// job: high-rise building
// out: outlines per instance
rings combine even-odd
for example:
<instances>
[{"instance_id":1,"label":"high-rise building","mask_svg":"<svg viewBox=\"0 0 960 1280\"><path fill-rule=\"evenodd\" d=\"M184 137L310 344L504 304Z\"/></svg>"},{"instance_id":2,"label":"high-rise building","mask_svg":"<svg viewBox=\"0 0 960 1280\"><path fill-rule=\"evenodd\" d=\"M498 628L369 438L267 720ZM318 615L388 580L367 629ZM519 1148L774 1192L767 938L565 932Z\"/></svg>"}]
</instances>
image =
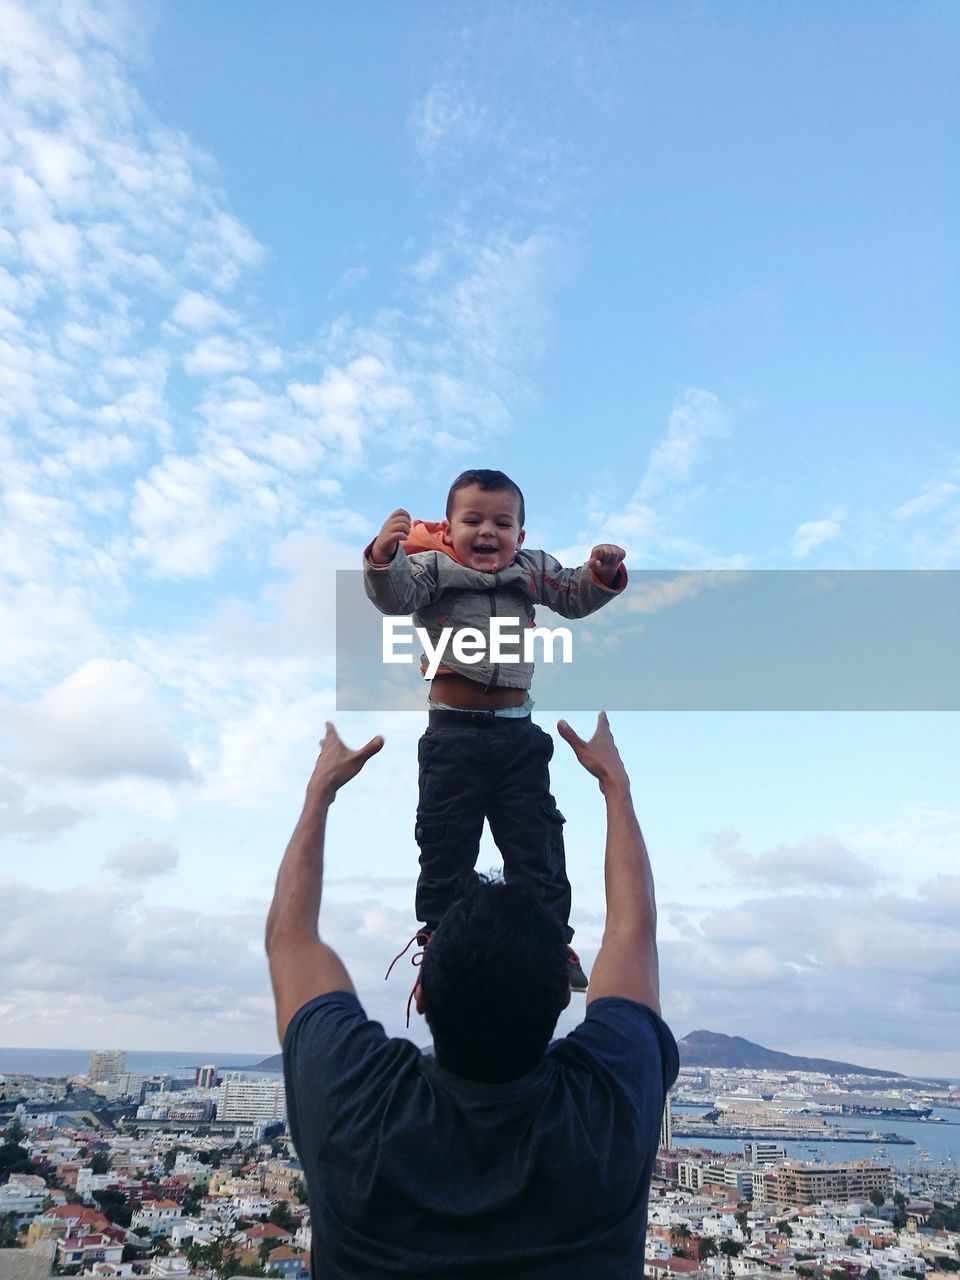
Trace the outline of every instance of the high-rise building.
<instances>
[{"instance_id":1,"label":"high-rise building","mask_svg":"<svg viewBox=\"0 0 960 1280\"><path fill-rule=\"evenodd\" d=\"M668 1149L672 1147L672 1139L673 1135L672 1124L672 1114L670 1104L670 1097L668 1093L665 1099L664 1108L661 1123L659 1147Z\"/></svg>"},{"instance_id":2,"label":"high-rise building","mask_svg":"<svg viewBox=\"0 0 960 1280\"><path fill-rule=\"evenodd\" d=\"M258 1079L245 1079L240 1073L230 1072L221 1081L217 1103L217 1120L250 1123L260 1120L285 1121L286 1115L284 1082Z\"/></svg>"},{"instance_id":3,"label":"high-rise building","mask_svg":"<svg viewBox=\"0 0 960 1280\"><path fill-rule=\"evenodd\" d=\"M118 1050L96 1050L91 1053L86 1077L92 1082L103 1082L118 1083L120 1076L126 1072L126 1056L124 1051Z\"/></svg>"},{"instance_id":4,"label":"high-rise building","mask_svg":"<svg viewBox=\"0 0 960 1280\"><path fill-rule=\"evenodd\" d=\"M205 1065L197 1068L195 1074L195 1083L197 1087L206 1088L212 1088L216 1086L217 1082L216 1074L217 1070L216 1065Z\"/></svg>"}]
</instances>

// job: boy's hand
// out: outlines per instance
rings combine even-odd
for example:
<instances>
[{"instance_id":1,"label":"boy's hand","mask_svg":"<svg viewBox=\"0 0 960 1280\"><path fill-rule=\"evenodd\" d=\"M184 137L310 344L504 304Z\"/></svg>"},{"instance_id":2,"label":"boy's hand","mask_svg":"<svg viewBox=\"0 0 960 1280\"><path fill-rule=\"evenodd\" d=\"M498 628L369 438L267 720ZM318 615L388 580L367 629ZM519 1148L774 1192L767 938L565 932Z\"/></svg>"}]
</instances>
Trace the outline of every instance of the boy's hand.
<instances>
[{"instance_id":1,"label":"boy's hand","mask_svg":"<svg viewBox=\"0 0 960 1280\"><path fill-rule=\"evenodd\" d=\"M371 555L373 562L384 565L392 561L399 543L409 535L411 527L411 518L409 512L402 508L394 511L384 523L372 546Z\"/></svg>"},{"instance_id":2,"label":"boy's hand","mask_svg":"<svg viewBox=\"0 0 960 1280\"><path fill-rule=\"evenodd\" d=\"M597 726L591 739L585 742L565 720L559 721L557 727L560 734L573 750L578 760L585 769L598 779L602 791L606 793L607 787L619 784L629 787L629 778L611 732L606 712L601 712L598 717Z\"/></svg>"},{"instance_id":3,"label":"boy's hand","mask_svg":"<svg viewBox=\"0 0 960 1280\"><path fill-rule=\"evenodd\" d=\"M596 577L606 586L612 586L617 577L620 566L625 558L626 553L624 549L614 544L599 544L593 548L588 562L588 566Z\"/></svg>"},{"instance_id":4,"label":"boy's hand","mask_svg":"<svg viewBox=\"0 0 960 1280\"><path fill-rule=\"evenodd\" d=\"M308 800L312 798L332 802L339 788L358 774L369 758L381 750L385 741L379 734L357 750L351 750L342 742L332 722L326 722L326 732L321 744L321 752L307 787Z\"/></svg>"}]
</instances>

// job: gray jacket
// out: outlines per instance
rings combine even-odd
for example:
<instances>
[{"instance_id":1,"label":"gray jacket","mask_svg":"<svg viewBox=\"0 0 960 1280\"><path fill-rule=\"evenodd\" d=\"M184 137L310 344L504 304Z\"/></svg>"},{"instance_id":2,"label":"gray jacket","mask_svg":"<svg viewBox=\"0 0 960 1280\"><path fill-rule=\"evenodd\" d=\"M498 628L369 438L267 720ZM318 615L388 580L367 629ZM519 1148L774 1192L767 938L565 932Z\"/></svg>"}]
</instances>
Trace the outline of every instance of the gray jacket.
<instances>
[{"instance_id":1,"label":"gray jacket","mask_svg":"<svg viewBox=\"0 0 960 1280\"><path fill-rule=\"evenodd\" d=\"M424 551L407 555L399 545L391 563L381 567L371 564L369 545L364 554L364 581L366 594L382 613L390 615L413 615L415 624L426 629L432 646L437 646L442 628L477 628L486 640L486 651L481 661L471 665L460 662L448 644L439 671L460 674L488 688L502 687L530 689L535 665L531 662L494 662L489 659L491 617L517 618L519 631L535 625L534 605L541 603L566 618L580 618L595 612L622 591L628 578L622 565L614 587L603 586L585 564L575 569L563 568L556 559L543 551L519 549L512 564L494 574L468 568L440 551ZM425 654L420 669L427 668Z\"/></svg>"}]
</instances>

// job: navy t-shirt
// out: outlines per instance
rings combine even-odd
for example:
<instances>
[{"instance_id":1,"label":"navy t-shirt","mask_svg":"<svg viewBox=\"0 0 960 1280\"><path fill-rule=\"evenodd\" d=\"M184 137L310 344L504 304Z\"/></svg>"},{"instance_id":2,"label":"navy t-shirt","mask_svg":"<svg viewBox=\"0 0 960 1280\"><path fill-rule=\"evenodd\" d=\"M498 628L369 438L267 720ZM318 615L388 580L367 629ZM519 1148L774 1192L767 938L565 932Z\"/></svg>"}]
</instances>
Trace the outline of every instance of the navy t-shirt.
<instances>
[{"instance_id":1,"label":"navy t-shirt","mask_svg":"<svg viewBox=\"0 0 960 1280\"><path fill-rule=\"evenodd\" d=\"M283 1051L290 1129L307 1177L313 1236L313 1273L317 1280L394 1277L496 1278L500 1280L620 1280L642 1275L648 1192L666 1092L679 1072L677 1047L668 1027L650 1008L621 997L600 998L589 1004L584 1022L566 1037L551 1044L534 1072L501 1085L470 1081L447 1072L408 1040L388 1037L380 1024L368 1020L356 996L337 991L313 999L297 1012L287 1028Z\"/></svg>"}]
</instances>

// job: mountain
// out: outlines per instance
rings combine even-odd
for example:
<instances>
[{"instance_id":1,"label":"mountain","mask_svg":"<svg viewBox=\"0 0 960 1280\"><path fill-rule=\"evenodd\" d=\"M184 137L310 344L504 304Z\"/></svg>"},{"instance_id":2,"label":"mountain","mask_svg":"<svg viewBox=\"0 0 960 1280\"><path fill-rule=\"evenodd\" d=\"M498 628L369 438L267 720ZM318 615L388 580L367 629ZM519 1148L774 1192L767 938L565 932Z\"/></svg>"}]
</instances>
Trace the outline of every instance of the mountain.
<instances>
[{"instance_id":1,"label":"mountain","mask_svg":"<svg viewBox=\"0 0 960 1280\"><path fill-rule=\"evenodd\" d=\"M283 1068L282 1057L281 1053L266 1058L260 1062L241 1068L230 1068L234 1070L276 1072L282 1072Z\"/></svg>"},{"instance_id":2,"label":"mountain","mask_svg":"<svg viewBox=\"0 0 960 1280\"><path fill-rule=\"evenodd\" d=\"M798 1056L770 1049L742 1038L704 1030L697 1030L690 1033L678 1042L681 1065L685 1067L767 1068L784 1070L821 1072L836 1075L857 1075L903 1079L901 1073L863 1067L848 1063L824 1059Z\"/></svg>"},{"instance_id":3,"label":"mountain","mask_svg":"<svg viewBox=\"0 0 960 1280\"><path fill-rule=\"evenodd\" d=\"M769 1068L782 1070L822 1072L834 1075L860 1075L869 1077L906 1079L901 1073L870 1068L833 1060L798 1056L770 1049L740 1037L734 1037L705 1030L697 1030L690 1033L678 1042L681 1065L685 1067ZM243 1069L251 1071L282 1071L282 1055L274 1055Z\"/></svg>"}]
</instances>

